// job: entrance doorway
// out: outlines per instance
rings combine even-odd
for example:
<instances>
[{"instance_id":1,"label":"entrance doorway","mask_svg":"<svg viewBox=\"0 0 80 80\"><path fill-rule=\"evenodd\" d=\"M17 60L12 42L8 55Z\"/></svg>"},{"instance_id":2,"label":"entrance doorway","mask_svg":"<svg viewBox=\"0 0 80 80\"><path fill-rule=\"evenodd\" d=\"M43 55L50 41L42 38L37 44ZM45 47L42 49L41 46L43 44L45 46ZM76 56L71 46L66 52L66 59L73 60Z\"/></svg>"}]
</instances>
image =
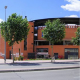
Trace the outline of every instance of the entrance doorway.
<instances>
[{"instance_id":1,"label":"entrance doorway","mask_svg":"<svg viewBox=\"0 0 80 80\"><path fill-rule=\"evenodd\" d=\"M65 59L78 59L78 48L66 48L65 51Z\"/></svg>"},{"instance_id":2,"label":"entrance doorway","mask_svg":"<svg viewBox=\"0 0 80 80\"><path fill-rule=\"evenodd\" d=\"M54 53L55 59L58 59L58 53Z\"/></svg>"},{"instance_id":3,"label":"entrance doorway","mask_svg":"<svg viewBox=\"0 0 80 80\"><path fill-rule=\"evenodd\" d=\"M9 59L11 59L11 51L9 51Z\"/></svg>"},{"instance_id":4,"label":"entrance doorway","mask_svg":"<svg viewBox=\"0 0 80 80\"><path fill-rule=\"evenodd\" d=\"M49 56L48 52L48 48L37 48L37 58L48 58Z\"/></svg>"}]
</instances>

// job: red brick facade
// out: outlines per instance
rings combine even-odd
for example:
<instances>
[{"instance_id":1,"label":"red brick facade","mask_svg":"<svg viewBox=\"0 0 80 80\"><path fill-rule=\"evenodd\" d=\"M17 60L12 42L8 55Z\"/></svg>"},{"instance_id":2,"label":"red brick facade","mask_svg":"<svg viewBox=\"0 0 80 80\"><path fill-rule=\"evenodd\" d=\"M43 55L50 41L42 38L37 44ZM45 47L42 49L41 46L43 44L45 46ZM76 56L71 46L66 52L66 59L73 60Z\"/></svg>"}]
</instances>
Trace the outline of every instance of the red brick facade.
<instances>
[{"instance_id":1,"label":"red brick facade","mask_svg":"<svg viewBox=\"0 0 80 80\"><path fill-rule=\"evenodd\" d=\"M20 49L20 53L23 53L24 58L28 58L28 53L33 53L37 54L36 51L37 53L36 49L39 48L48 48L48 53L51 57L52 50L51 45L34 45L34 40L35 42L34 37L34 29L35 25L34 27L34 22L29 22L30 26L31 26L30 29L29 33L27 37L27 50L24 50L24 41L23 41L18 44L15 43L13 46L13 52L14 54L19 53L19 49ZM64 58L65 54L65 49L68 48L77 48L78 50L78 58L80 58L80 50L79 46L75 45L54 45L53 47L53 51L54 53L58 53L58 55L63 55ZM78 26L65 26L66 35L64 39L63 40L63 41L67 40L66 41L68 40L71 41L72 37L75 37L75 32L77 31L77 27L80 27ZM4 40L1 36L0 34L0 58L3 58L1 54L1 53L4 54L4 48L5 44L4 46ZM40 40L38 41L43 40L44 40L42 37L42 30L45 28L41 27L43 28L38 28L37 32L38 30L37 37L37 41ZM10 50L11 52L11 47L9 46L7 42L6 43L6 58L9 59L11 55Z\"/></svg>"}]
</instances>

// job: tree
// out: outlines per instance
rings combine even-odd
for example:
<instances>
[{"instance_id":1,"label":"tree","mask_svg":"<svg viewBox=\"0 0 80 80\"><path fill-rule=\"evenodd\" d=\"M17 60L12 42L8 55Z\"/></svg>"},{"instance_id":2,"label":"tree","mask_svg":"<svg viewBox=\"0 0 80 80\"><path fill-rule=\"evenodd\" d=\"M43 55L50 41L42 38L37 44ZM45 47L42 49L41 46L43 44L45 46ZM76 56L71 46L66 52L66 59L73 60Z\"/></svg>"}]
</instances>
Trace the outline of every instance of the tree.
<instances>
[{"instance_id":1,"label":"tree","mask_svg":"<svg viewBox=\"0 0 80 80\"><path fill-rule=\"evenodd\" d=\"M23 20L22 16L18 15L15 13L10 16L8 18L6 22L1 22L0 26L1 24L1 34L6 40L7 43L8 41L9 46L12 46L12 50L13 62L14 63L13 49L13 46L15 42L19 44L19 42L20 42L25 39L28 34L30 27L29 29L29 24L27 20L27 18L24 18Z\"/></svg>"},{"instance_id":2,"label":"tree","mask_svg":"<svg viewBox=\"0 0 80 80\"><path fill-rule=\"evenodd\" d=\"M74 38L73 36L72 41L75 45L80 45L80 27L77 28L76 37Z\"/></svg>"},{"instance_id":3,"label":"tree","mask_svg":"<svg viewBox=\"0 0 80 80\"><path fill-rule=\"evenodd\" d=\"M52 45L51 44L52 50L52 55L51 55L53 59L53 47L54 43L62 41L62 40L65 36L65 25L59 20L61 19L55 19L57 20L53 20L51 23L49 19L46 23L45 22L46 28L45 27L43 31L42 29L43 34L43 38L50 42ZM52 63L52 60L51 61Z\"/></svg>"}]
</instances>

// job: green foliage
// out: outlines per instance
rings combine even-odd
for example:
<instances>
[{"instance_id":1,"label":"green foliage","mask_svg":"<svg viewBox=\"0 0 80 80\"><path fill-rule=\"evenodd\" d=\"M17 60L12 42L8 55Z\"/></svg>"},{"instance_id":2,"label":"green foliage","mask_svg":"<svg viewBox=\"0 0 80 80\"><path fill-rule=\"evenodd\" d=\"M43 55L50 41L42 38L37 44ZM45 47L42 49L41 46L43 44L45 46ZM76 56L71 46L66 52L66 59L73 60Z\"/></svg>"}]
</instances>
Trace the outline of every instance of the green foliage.
<instances>
[{"instance_id":1,"label":"green foliage","mask_svg":"<svg viewBox=\"0 0 80 80\"><path fill-rule=\"evenodd\" d=\"M6 40L9 44L11 47L15 42L18 43L19 43L20 40L20 42L25 39L28 34L28 32L30 28L29 29L29 24L26 18L23 19L22 16L18 15L18 17L16 13L15 13L10 16L8 18L6 23L4 22L3 21L0 25L1 25L1 33L4 38L6 38Z\"/></svg>"},{"instance_id":2,"label":"green foliage","mask_svg":"<svg viewBox=\"0 0 80 80\"><path fill-rule=\"evenodd\" d=\"M80 27L77 28L76 37L74 38L73 36L72 41L75 45L80 45Z\"/></svg>"},{"instance_id":3,"label":"green foliage","mask_svg":"<svg viewBox=\"0 0 80 80\"><path fill-rule=\"evenodd\" d=\"M6 31L6 26L6 22L1 22L0 25L1 30L4 30L2 31L1 32L2 36L5 37L6 32L4 34L4 31Z\"/></svg>"},{"instance_id":4,"label":"green foliage","mask_svg":"<svg viewBox=\"0 0 80 80\"><path fill-rule=\"evenodd\" d=\"M20 60L20 56L19 55L18 60Z\"/></svg>"},{"instance_id":5,"label":"green foliage","mask_svg":"<svg viewBox=\"0 0 80 80\"><path fill-rule=\"evenodd\" d=\"M17 59L17 57L14 57L15 62Z\"/></svg>"},{"instance_id":6,"label":"green foliage","mask_svg":"<svg viewBox=\"0 0 80 80\"><path fill-rule=\"evenodd\" d=\"M65 25L62 23L61 23L60 19L57 19L51 22L50 21L49 19L46 23L45 22L46 28L44 28L43 32L42 30L43 34L43 38L49 41L53 44L56 42L58 42L62 41L62 40L65 36Z\"/></svg>"},{"instance_id":7,"label":"green foliage","mask_svg":"<svg viewBox=\"0 0 80 80\"><path fill-rule=\"evenodd\" d=\"M18 58L18 60L23 60L24 57L20 55Z\"/></svg>"},{"instance_id":8,"label":"green foliage","mask_svg":"<svg viewBox=\"0 0 80 80\"><path fill-rule=\"evenodd\" d=\"M22 61L24 57L22 56L20 56L20 58Z\"/></svg>"}]
</instances>

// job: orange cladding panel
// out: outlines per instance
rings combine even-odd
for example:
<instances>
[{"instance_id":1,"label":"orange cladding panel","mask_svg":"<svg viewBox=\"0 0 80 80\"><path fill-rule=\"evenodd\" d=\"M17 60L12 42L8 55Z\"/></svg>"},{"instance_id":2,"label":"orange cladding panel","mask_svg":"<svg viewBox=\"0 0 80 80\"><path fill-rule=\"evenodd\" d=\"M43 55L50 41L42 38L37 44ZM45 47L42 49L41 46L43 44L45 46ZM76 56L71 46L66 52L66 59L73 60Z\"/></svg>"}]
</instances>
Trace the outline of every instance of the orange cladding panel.
<instances>
[{"instance_id":1,"label":"orange cladding panel","mask_svg":"<svg viewBox=\"0 0 80 80\"><path fill-rule=\"evenodd\" d=\"M34 23L33 22L29 22L30 26L30 30L28 35L27 38L27 53L33 53L33 49L34 41Z\"/></svg>"},{"instance_id":2,"label":"orange cladding panel","mask_svg":"<svg viewBox=\"0 0 80 80\"><path fill-rule=\"evenodd\" d=\"M77 30L77 28L65 28L65 33L66 31L65 36L64 40L65 39L72 39L72 37L76 37L75 33Z\"/></svg>"},{"instance_id":3,"label":"orange cladding panel","mask_svg":"<svg viewBox=\"0 0 80 80\"><path fill-rule=\"evenodd\" d=\"M65 48L78 48L79 52L79 55L80 53L79 46L73 45L54 45L53 48L53 53L58 53L58 55L62 55L64 58L64 56L65 50L64 52ZM51 45L41 45L39 46L35 46L36 50L38 48L48 48L48 52L51 57L52 53L52 50ZM79 58L80 58L80 54L79 56L78 54ZM36 52L36 51L35 50L35 52Z\"/></svg>"}]
</instances>

